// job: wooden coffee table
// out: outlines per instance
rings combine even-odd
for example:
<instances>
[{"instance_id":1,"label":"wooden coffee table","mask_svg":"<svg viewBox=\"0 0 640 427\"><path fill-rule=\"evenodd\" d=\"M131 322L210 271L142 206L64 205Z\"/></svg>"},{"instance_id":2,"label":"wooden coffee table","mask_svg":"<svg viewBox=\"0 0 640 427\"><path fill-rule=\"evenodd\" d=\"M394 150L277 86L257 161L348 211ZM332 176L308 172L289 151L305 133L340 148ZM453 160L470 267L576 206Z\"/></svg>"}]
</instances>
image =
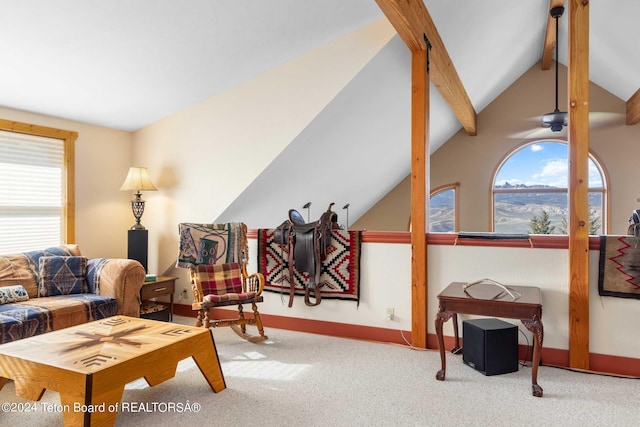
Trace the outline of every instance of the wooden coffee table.
<instances>
[{"instance_id":1,"label":"wooden coffee table","mask_svg":"<svg viewBox=\"0 0 640 427\"><path fill-rule=\"evenodd\" d=\"M489 284L478 284L465 290L465 283L453 282L438 295L439 303L439 309L435 321L436 334L438 339L441 362L441 368L436 375L437 380L445 381L446 365L443 331L443 323L453 317L453 323L455 338L455 346L452 352L457 352L460 348L457 317L457 313L519 319L527 329L533 333L534 344L532 362L532 395L541 398L544 390L537 384L537 375L543 341L542 304L540 289L536 287L520 286L507 286L513 296Z\"/></svg>"},{"instance_id":2,"label":"wooden coffee table","mask_svg":"<svg viewBox=\"0 0 640 427\"><path fill-rule=\"evenodd\" d=\"M134 380L144 377L149 385L154 386L175 376L178 361L192 357L214 393L226 388L214 341L209 329L122 316L116 316L105 319L0 345L0 389L8 379L14 379L17 396L36 401L40 400L46 389L59 391L65 426L114 425L125 385Z\"/></svg>"}]
</instances>

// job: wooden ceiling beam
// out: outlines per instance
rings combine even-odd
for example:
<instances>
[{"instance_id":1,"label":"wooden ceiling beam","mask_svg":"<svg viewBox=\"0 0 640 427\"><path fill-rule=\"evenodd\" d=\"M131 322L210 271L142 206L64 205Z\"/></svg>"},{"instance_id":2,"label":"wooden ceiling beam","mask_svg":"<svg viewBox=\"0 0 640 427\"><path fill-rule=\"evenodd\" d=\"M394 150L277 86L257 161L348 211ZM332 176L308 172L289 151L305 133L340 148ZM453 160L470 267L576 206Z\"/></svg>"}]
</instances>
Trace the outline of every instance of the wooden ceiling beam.
<instances>
[{"instance_id":1,"label":"wooden ceiling beam","mask_svg":"<svg viewBox=\"0 0 640 427\"><path fill-rule=\"evenodd\" d=\"M626 103L626 125L633 125L640 122L640 89L638 89L629 99Z\"/></svg>"},{"instance_id":2,"label":"wooden ceiling beam","mask_svg":"<svg viewBox=\"0 0 640 427\"><path fill-rule=\"evenodd\" d=\"M424 35L426 35L433 48L429 51L430 71L430 79L451 108L467 133L473 136L477 135L477 115L440 36L422 0L376 0L378 5L404 42L411 51L426 50Z\"/></svg>"},{"instance_id":3,"label":"wooden ceiling beam","mask_svg":"<svg viewBox=\"0 0 640 427\"><path fill-rule=\"evenodd\" d=\"M547 22L545 35L543 49L541 65L542 65L542 70L546 70L550 69L556 43L557 40L555 28L555 19L551 17L549 11L555 7L564 5L564 0L550 0L549 8L547 12Z\"/></svg>"}]
</instances>

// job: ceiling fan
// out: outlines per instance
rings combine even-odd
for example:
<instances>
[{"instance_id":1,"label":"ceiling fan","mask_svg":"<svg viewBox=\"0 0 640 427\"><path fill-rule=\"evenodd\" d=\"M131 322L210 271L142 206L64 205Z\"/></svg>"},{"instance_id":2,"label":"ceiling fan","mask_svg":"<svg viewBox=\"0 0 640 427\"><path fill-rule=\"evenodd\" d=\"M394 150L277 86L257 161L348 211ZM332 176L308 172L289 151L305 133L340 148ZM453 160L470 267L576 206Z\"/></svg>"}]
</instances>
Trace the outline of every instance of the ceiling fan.
<instances>
[{"instance_id":1,"label":"ceiling fan","mask_svg":"<svg viewBox=\"0 0 640 427\"><path fill-rule=\"evenodd\" d=\"M564 6L558 6L550 9L549 13L551 17L555 19L556 23L555 87L555 110L542 116L530 117L526 119L527 123L538 123L539 126L510 134L509 138L531 140L549 138L559 138L558 134L566 129L568 122L568 113L559 110L558 105L558 74L559 62L558 47L559 19L564 13ZM620 113L608 112L589 112L589 129L607 128L611 126L623 126L625 119L625 115Z\"/></svg>"},{"instance_id":2,"label":"ceiling fan","mask_svg":"<svg viewBox=\"0 0 640 427\"><path fill-rule=\"evenodd\" d=\"M556 64L555 83L555 111L543 115L541 119L542 125L544 127L550 128L552 132L560 132L567 124L567 112L560 112L558 106L558 63L559 59L558 52L558 23L559 19L563 14L564 10L564 6L556 6L551 9L550 12L551 17L555 19L556 27L556 56L555 60Z\"/></svg>"}]
</instances>

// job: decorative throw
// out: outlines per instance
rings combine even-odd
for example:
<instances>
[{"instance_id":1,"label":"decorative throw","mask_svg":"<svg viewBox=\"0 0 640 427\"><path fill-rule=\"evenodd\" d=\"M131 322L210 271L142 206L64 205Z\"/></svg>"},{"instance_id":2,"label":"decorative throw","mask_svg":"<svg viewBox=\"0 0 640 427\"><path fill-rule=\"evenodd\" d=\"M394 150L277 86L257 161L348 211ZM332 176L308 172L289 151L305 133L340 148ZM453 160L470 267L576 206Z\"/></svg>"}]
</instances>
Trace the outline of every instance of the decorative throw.
<instances>
[{"instance_id":1,"label":"decorative throw","mask_svg":"<svg viewBox=\"0 0 640 427\"><path fill-rule=\"evenodd\" d=\"M179 249L176 267L181 268L188 268L193 265L204 264L214 264L234 262L239 263L248 258L248 251L246 233L247 229L245 224L241 223L207 224L180 223L178 227L179 235Z\"/></svg>"},{"instance_id":2,"label":"decorative throw","mask_svg":"<svg viewBox=\"0 0 640 427\"><path fill-rule=\"evenodd\" d=\"M38 297L88 293L88 287L86 279L88 258L81 256L41 256L39 259L39 269L40 283L38 293Z\"/></svg>"},{"instance_id":3,"label":"decorative throw","mask_svg":"<svg viewBox=\"0 0 640 427\"><path fill-rule=\"evenodd\" d=\"M27 292L23 286L19 285L10 286L0 287L0 305L5 304L23 301L25 301L29 299Z\"/></svg>"},{"instance_id":4,"label":"decorative throw","mask_svg":"<svg viewBox=\"0 0 640 427\"><path fill-rule=\"evenodd\" d=\"M599 295L640 299L640 238L633 236L628 236L601 236L600 241L600 249L599 272L598 287Z\"/></svg>"},{"instance_id":5,"label":"decorative throw","mask_svg":"<svg viewBox=\"0 0 640 427\"><path fill-rule=\"evenodd\" d=\"M323 262L319 285L323 299L336 299L351 300L359 302L360 294L360 265L361 231L331 230L332 235L331 244L326 258ZM274 229L258 229L258 271L265 276L265 291L276 292L288 295L290 288L289 284L288 255L287 248L274 242ZM304 284L308 284L309 277L307 273L299 273L294 266L295 295L304 295Z\"/></svg>"},{"instance_id":6,"label":"decorative throw","mask_svg":"<svg viewBox=\"0 0 640 427\"><path fill-rule=\"evenodd\" d=\"M110 259L104 258L93 258L88 260L87 267L87 278L88 292L95 294L100 294L100 281L102 270L106 263L110 261Z\"/></svg>"}]
</instances>

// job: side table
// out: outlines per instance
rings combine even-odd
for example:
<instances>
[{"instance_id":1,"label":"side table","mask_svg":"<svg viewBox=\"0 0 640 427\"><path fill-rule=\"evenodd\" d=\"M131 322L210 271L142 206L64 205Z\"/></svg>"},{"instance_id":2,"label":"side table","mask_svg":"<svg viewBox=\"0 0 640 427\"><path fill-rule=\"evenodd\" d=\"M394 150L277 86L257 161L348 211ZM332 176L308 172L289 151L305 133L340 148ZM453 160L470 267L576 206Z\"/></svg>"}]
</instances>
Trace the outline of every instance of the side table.
<instances>
[{"instance_id":1,"label":"side table","mask_svg":"<svg viewBox=\"0 0 640 427\"><path fill-rule=\"evenodd\" d=\"M527 329L533 333L534 344L532 362L532 395L541 398L544 390L537 383L537 376L544 334L542 320L542 301L540 289L536 287L518 286L507 286L507 290L517 298L512 297L506 292L495 293L495 286L482 284L466 289L465 283L453 282L444 289L438 296L439 308L435 321L435 327L438 340L442 368L436 373L436 380L445 381L446 364L443 331L443 323L453 317L453 323L455 338L455 346L452 352L456 352L460 347L457 320L458 313L486 316L519 319Z\"/></svg>"},{"instance_id":2,"label":"side table","mask_svg":"<svg viewBox=\"0 0 640 427\"><path fill-rule=\"evenodd\" d=\"M154 319L158 320L164 317L169 321L173 321L173 303L175 288L175 282L178 277L163 276L159 276L153 281L149 281L144 283L141 289L141 300L144 306L144 301L161 296L169 296L170 298L169 307L162 310L158 310L145 314L141 314L141 318ZM168 310L168 316L162 316L161 312Z\"/></svg>"}]
</instances>

